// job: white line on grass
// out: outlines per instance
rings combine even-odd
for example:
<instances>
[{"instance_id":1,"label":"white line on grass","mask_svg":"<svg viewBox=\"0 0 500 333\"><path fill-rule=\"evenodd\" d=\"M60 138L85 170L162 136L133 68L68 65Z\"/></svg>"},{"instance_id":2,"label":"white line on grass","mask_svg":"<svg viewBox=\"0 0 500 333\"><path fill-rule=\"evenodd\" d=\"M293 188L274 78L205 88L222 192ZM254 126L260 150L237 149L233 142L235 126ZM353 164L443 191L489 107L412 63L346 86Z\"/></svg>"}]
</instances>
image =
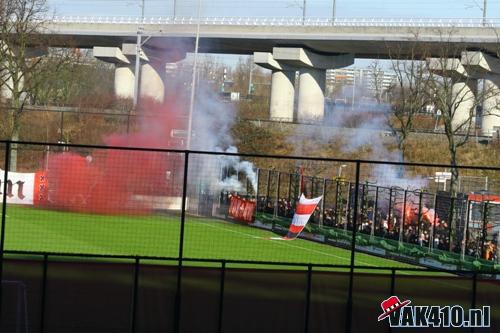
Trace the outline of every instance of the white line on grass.
<instances>
[{"instance_id":1,"label":"white line on grass","mask_svg":"<svg viewBox=\"0 0 500 333\"><path fill-rule=\"evenodd\" d=\"M290 244L288 240L288 242L275 242L281 245L299 249L316 253L331 257L333 257L348 261L351 259L332 254L313 249L311 249L295 245ZM256 239L260 239L265 240L265 238L238 231L227 229L229 228L222 228L215 225L210 222L204 222L192 221L200 224L227 231L242 235ZM356 259L358 262L369 266L376 267L376 265L361 261ZM218 223L232 225L232 223L222 221L220 222L215 222Z\"/></svg>"},{"instance_id":2,"label":"white line on grass","mask_svg":"<svg viewBox=\"0 0 500 333\"><path fill-rule=\"evenodd\" d=\"M194 222L214 228L231 232L241 235L256 239L268 240L268 238L257 236L252 235L245 232L238 231L220 227L215 224L216 223L224 224L230 225L234 225L233 223L224 221L215 222L215 223L210 222L204 222L192 221ZM349 261L352 259L348 258L341 257L337 255L316 250L296 245L290 244L291 241L284 242L276 242L279 244L290 247L313 252L327 256L332 257L338 258L344 260ZM377 267L379 266L357 259L355 260L362 264L373 267ZM415 272L399 271L398 270L398 274L403 275L413 276ZM436 281L436 283L445 285L447 284L440 281ZM388 260L390 259L380 258L384 260Z\"/></svg>"}]
</instances>

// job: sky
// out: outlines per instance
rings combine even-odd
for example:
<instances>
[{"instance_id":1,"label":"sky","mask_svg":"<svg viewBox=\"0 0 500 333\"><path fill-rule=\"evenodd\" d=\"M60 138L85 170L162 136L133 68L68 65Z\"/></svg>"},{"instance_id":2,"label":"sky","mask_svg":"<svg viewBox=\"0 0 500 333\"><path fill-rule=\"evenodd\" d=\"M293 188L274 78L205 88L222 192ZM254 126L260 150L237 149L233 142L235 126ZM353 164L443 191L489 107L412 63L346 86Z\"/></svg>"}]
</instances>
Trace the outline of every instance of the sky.
<instances>
[{"instance_id":1,"label":"sky","mask_svg":"<svg viewBox=\"0 0 500 333\"><path fill-rule=\"evenodd\" d=\"M475 18L482 17L484 0L336 0L336 17L411 17L456 18ZM333 0L201 0L202 4L201 16L245 16L302 17L304 4L305 3L307 17L331 17ZM140 16L142 0L47 0L51 8L55 11L56 15L93 15L97 16L114 15ZM145 16L173 16L175 3L176 15L181 16L196 16L198 0L145 0ZM487 17L493 18L500 17L500 0L487 0Z\"/></svg>"}]
</instances>

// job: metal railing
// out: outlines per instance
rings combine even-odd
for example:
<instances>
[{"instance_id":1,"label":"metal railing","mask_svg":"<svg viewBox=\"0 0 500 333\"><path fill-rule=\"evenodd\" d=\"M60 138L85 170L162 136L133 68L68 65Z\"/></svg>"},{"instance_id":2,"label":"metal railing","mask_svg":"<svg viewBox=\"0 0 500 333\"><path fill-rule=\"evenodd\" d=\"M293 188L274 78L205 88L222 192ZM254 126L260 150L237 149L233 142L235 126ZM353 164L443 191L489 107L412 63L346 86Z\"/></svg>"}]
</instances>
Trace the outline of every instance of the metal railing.
<instances>
[{"instance_id":1,"label":"metal railing","mask_svg":"<svg viewBox=\"0 0 500 333\"><path fill-rule=\"evenodd\" d=\"M342 27L452 27L475 28L496 27L500 27L500 18L491 18L487 19L479 18L337 18L333 20L329 18L274 17L200 17L200 24L207 25L255 26L310 26L325 27L329 26ZM169 25L193 25L198 23L198 18L189 16L183 17L160 16L156 17L118 16L55 16L47 20L57 23L80 23L103 24L131 24L154 25L162 24Z\"/></svg>"}]
</instances>

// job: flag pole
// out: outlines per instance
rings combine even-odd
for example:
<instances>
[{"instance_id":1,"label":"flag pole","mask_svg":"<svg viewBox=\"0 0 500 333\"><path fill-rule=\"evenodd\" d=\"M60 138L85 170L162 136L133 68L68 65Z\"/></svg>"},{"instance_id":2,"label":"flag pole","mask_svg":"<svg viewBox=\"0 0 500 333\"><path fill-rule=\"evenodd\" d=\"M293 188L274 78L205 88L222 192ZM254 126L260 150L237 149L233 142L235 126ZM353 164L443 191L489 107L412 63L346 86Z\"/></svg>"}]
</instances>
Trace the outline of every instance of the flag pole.
<instances>
[{"instance_id":1,"label":"flag pole","mask_svg":"<svg viewBox=\"0 0 500 333\"><path fill-rule=\"evenodd\" d=\"M304 168L302 165L299 169L300 177L300 191L301 193L299 194L303 194L305 189L304 180Z\"/></svg>"}]
</instances>

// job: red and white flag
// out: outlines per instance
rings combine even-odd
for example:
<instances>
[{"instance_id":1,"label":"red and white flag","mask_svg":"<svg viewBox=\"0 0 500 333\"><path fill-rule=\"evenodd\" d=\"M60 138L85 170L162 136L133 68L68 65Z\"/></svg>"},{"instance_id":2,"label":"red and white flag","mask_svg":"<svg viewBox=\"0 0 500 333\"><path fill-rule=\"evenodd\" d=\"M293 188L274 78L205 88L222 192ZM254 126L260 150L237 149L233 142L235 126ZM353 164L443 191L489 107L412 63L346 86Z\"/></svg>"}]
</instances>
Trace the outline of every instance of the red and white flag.
<instances>
[{"instance_id":1,"label":"red and white flag","mask_svg":"<svg viewBox=\"0 0 500 333\"><path fill-rule=\"evenodd\" d=\"M286 236L279 239L286 240L292 240L298 237L306 225L321 199L322 199L322 196L315 198L310 199L306 199L302 193L296 207L294 216L288 232Z\"/></svg>"}]
</instances>

